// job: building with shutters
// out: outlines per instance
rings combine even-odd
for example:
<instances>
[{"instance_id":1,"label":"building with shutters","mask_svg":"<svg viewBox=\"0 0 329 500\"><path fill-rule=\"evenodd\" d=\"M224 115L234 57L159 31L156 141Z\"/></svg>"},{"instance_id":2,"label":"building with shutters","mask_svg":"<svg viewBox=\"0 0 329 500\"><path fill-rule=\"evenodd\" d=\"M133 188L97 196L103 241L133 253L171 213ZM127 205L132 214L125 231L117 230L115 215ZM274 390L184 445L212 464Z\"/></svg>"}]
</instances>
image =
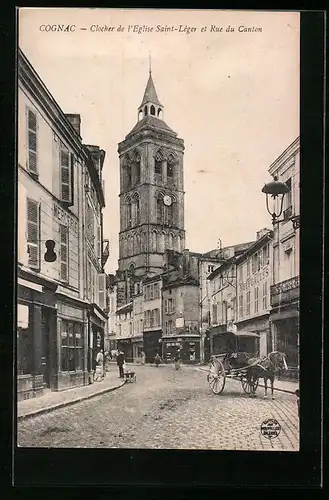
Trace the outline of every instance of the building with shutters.
<instances>
[{"instance_id":1,"label":"building with shutters","mask_svg":"<svg viewBox=\"0 0 329 500\"><path fill-rule=\"evenodd\" d=\"M297 378L299 371L299 280L300 210L300 138L298 137L289 146L269 167L269 174L277 176L278 180L285 182L289 189L283 199L283 213L278 222L274 224L273 252L273 280L270 292L271 309L270 316L270 323L273 341L273 349L285 352L290 375Z\"/></svg>"},{"instance_id":2,"label":"building with shutters","mask_svg":"<svg viewBox=\"0 0 329 500\"><path fill-rule=\"evenodd\" d=\"M246 250L252 246L254 242L248 242L220 249L219 254L221 257L221 263L208 277L208 293L210 297L210 324L207 331L206 340L207 360L209 355L218 353L228 348L226 340L232 335L227 334L232 331L232 325L235 325L237 318L236 296L237 284L237 273L236 264L237 258L243 254Z\"/></svg>"},{"instance_id":3,"label":"building with shutters","mask_svg":"<svg viewBox=\"0 0 329 500\"><path fill-rule=\"evenodd\" d=\"M273 350L272 345L272 339L269 321L270 311L270 288L272 281L272 265L273 239L273 231L267 229L263 229L257 232L257 238L253 245L248 248L245 252L236 259L236 274L237 278L236 293L236 325L238 330L245 330L255 333L259 335L259 341L253 352L259 352L259 356L265 356Z\"/></svg>"},{"instance_id":4,"label":"building with shutters","mask_svg":"<svg viewBox=\"0 0 329 500\"><path fill-rule=\"evenodd\" d=\"M102 224L102 211L105 205L102 181L102 170L105 153L96 146L83 146L80 131L80 115L65 115L43 83L23 53L19 50L18 59L18 166L17 277L17 352L18 400L38 396L49 390L59 390L89 383L91 379L92 361L96 349L103 346L105 324L107 317L105 313L105 281L104 266L107 256L107 242L103 243Z\"/></svg>"}]
</instances>

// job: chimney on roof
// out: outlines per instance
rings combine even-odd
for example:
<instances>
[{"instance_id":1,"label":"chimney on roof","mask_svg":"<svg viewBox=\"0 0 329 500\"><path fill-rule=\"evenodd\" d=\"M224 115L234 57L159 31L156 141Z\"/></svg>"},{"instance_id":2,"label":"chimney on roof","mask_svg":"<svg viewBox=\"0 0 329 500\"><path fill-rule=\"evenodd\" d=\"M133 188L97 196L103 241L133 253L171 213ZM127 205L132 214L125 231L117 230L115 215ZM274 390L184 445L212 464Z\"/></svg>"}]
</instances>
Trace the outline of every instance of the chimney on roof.
<instances>
[{"instance_id":1,"label":"chimney on roof","mask_svg":"<svg viewBox=\"0 0 329 500\"><path fill-rule=\"evenodd\" d=\"M80 134L81 118L80 114L65 114L66 117L73 127L78 135L81 136Z\"/></svg>"},{"instance_id":2,"label":"chimney on roof","mask_svg":"<svg viewBox=\"0 0 329 500\"><path fill-rule=\"evenodd\" d=\"M256 232L256 240L258 240L263 237L266 233L270 232L270 229L266 228L264 228L260 229L260 230Z\"/></svg>"}]
</instances>

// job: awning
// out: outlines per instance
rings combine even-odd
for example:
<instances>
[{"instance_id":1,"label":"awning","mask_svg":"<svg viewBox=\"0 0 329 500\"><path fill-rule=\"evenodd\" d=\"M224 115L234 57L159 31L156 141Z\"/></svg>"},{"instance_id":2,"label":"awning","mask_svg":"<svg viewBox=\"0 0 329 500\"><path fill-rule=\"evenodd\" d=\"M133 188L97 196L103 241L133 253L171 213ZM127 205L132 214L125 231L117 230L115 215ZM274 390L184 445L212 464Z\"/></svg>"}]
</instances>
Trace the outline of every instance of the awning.
<instances>
[{"instance_id":1,"label":"awning","mask_svg":"<svg viewBox=\"0 0 329 500\"><path fill-rule=\"evenodd\" d=\"M235 336L240 337L246 337L259 338L259 334L245 330L239 330L241 331L234 332L230 332L228 333L233 333Z\"/></svg>"},{"instance_id":2,"label":"awning","mask_svg":"<svg viewBox=\"0 0 329 500\"><path fill-rule=\"evenodd\" d=\"M218 335L220 336L229 335L237 337L243 337L248 338L246 337L253 338L259 338L259 334L245 330L239 330L234 332L230 331L224 331L219 327L214 327L210 329L210 333L213 335Z\"/></svg>"},{"instance_id":3,"label":"awning","mask_svg":"<svg viewBox=\"0 0 329 500\"><path fill-rule=\"evenodd\" d=\"M270 316L270 320L273 321L283 320L291 318L295 318L299 317L299 311L295 309L287 309L285 310L277 311L273 313L271 312Z\"/></svg>"}]
</instances>

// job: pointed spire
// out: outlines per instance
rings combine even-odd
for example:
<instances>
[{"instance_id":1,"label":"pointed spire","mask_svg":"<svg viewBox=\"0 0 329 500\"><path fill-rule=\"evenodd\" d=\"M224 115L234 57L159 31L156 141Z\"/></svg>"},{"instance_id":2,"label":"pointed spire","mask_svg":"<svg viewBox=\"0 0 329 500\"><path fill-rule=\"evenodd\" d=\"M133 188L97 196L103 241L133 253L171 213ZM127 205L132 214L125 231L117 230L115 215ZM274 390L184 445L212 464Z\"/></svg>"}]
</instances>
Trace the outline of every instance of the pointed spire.
<instances>
[{"instance_id":1,"label":"pointed spire","mask_svg":"<svg viewBox=\"0 0 329 500\"><path fill-rule=\"evenodd\" d=\"M140 106L142 106L148 102L149 102L158 106L162 106L159 100L156 92L154 83L152 78L151 69L151 65L149 68L149 76L142 102Z\"/></svg>"},{"instance_id":2,"label":"pointed spire","mask_svg":"<svg viewBox=\"0 0 329 500\"><path fill-rule=\"evenodd\" d=\"M151 69L151 51L149 51L149 74L151 75L152 70Z\"/></svg>"}]
</instances>

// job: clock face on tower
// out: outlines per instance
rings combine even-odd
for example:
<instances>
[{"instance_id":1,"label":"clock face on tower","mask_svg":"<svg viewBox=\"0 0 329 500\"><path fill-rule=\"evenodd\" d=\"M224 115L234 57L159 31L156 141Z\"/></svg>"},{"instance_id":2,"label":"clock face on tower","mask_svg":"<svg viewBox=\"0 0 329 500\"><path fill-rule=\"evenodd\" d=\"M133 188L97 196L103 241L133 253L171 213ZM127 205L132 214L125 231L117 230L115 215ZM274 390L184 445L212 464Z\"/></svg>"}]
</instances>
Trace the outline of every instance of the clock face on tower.
<instances>
[{"instance_id":1,"label":"clock face on tower","mask_svg":"<svg viewBox=\"0 0 329 500\"><path fill-rule=\"evenodd\" d=\"M165 195L163 199L163 201L166 206L170 206L172 204L172 200L170 196L169 195Z\"/></svg>"}]
</instances>

